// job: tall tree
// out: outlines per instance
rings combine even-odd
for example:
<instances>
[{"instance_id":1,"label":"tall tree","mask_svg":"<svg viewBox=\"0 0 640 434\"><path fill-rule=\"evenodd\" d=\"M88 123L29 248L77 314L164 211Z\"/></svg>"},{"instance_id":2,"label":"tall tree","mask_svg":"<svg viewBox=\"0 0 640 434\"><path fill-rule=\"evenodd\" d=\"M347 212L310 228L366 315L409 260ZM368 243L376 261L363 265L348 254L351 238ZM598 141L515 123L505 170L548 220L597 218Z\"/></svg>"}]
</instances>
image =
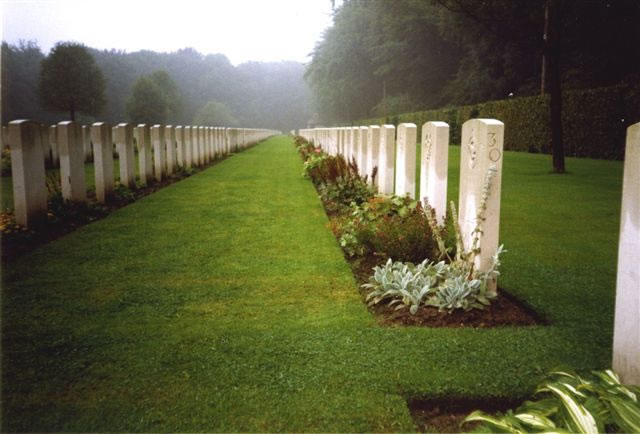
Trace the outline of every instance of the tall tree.
<instances>
[{"instance_id":1,"label":"tall tree","mask_svg":"<svg viewBox=\"0 0 640 434\"><path fill-rule=\"evenodd\" d=\"M98 115L105 104L105 82L101 71L97 66L93 57L85 46L81 44L66 42L61 42L56 44L49 55L42 61L39 88L41 103L46 110L55 111L68 111L71 120L75 120L76 111L92 115Z\"/></svg>"},{"instance_id":2,"label":"tall tree","mask_svg":"<svg viewBox=\"0 0 640 434\"><path fill-rule=\"evenodd\" d=\"M202 109L198 111L194 119L193 123L197 125L221 126L228 127L234 127L239 125L237 120L225 104L215 101L209 101Z\"/></svg>"},{"instance_id":3,"label":"tall tree","mask_svg":"<svg viewBox=\"0 0 640 434\"><path fill-rule=\"evenodd\" d=\"M165 94L155 81L150 76L141 76L134 85L131 95L127 103L127 116L130 123L137 124L143 123L148 124L165 124L169 115L169 105Z\"/></svg>"}]
</instances>

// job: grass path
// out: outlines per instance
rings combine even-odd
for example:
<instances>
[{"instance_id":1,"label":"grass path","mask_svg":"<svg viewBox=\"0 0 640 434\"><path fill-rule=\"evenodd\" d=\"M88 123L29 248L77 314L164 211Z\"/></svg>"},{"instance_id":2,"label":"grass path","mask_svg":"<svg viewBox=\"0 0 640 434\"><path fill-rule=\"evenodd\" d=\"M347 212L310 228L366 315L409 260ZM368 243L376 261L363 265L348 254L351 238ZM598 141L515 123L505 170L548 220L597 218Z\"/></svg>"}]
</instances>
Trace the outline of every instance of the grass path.
<instances>
[{"instance_id":1,"label":"grass path","mask_svg":"<svg viewBox=\"0 0 640 434\"><path fill-rule=\"evenodd\" d=\"M552 326L485 330L379 328L360 301L353 278L330 231L325 227L327 220L311 183L301 177L302 165L288 137L275 137L209 169L166 188L39 249L3 268L2 319L2 431L409 431L414 429L404 398L410 396L523 396L548 369L566 364L584 370L609 364L613 272L609 230L601 222L616 223L607 211L595 219L606 245L576 253L571 245L560 261L546 256L563 250L539 246L543 229L532 226L539 204L517 201L503 207L503 239L516 252L505 255L505 285L552 319ZM596 256L576 273L562 273L591 254ZM503 199L522 194L525 186L506 187ZM517 156L510 156L516 170L505 173L505 183L519 172ZM559 207L559 231L572 225ZM571 189L559 188L558 195L571 194Z\"/></svg>"}]
</instances>

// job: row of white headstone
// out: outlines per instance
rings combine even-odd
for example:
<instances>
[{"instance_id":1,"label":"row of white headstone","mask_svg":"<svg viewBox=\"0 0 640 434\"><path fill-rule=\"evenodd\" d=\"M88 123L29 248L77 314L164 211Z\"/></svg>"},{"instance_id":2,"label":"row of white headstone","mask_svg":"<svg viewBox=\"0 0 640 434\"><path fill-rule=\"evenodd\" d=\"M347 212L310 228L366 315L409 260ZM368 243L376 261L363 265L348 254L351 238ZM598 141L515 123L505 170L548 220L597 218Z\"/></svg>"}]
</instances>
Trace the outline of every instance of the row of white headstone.
<instances>
[{"instance_id":1,"label":"row of white headstone","mask_svg":"<svg viewBox=\"0 0 640 434\"><path fill-rule=\"evenodd\" d=\"M461 170L458 209L458 218L465 248L470 249L476 239L480 252L476 257L475 266L481 271L487 271L498 247L504 123L493 119L472 119L463 124L462 135ZM299 134L332 155L342 154L348 161L356 161L361 176L367 176L370 182L375 185L381 194L416 197L416 154L417 125L410 123L401 123L397 129L392 125L305 129L300 130ZM444 122L427 122L422 126L419 197L425 205L429 204L435 211L437 222L443 224L447 210L447 189L449 126ZM484 217L478 222L479 208L486 193ZM492 281L489 289L495 290L498 282Z\"/></svg>"},{"instance_id":2,"label":"row of white headstone","mask_svg":"<svg viewBox=\"0 0 640 434\"><path fill-rule=\"evenodd\" d=\"M135 148L137 144L139 181L145 185L153 180L160 181L174 173L178 167L191 168L205 165L216 158L242 149L279 132L272 130L196 126L134 125L123 123L113 126L100 121L85 129L73 121L65 121L52 126L44 126L29 120L17 120L9 123L7 132L3 131L3 145L10 144L15 218L18 224L28 227L44 217L47 211L47 191L45 175L45 158L48 153L58 159L60 168L61 192L64 200L87 202L87 193L84 166L87 155L83 131L90 131L90 141L94 162L96 199L102 203L106 203L114 192L114 145L118 155L120 184L134 188L136 179Z\"/></svg>"},{"instance_id":3,"label":"row of white headstone","mask_svg":"<svg viewBox=\"0 0 640 434\"><path fill-rule=\"evenodd\" d=\"M640 122L627 129L618 261L613 350L613 367L620 375L625 384L640 385ZM412 124L399 124L396 138L393 125L307 129L300 130L299 134L333 155L341 154L349 160L354 159L357 163L361 174L371 177L374 167L378 168L376 184L380 193L414 196L416 165L416 126ZM459 223L466 248L472 243L481 201L486 177L491 167L495 170L480 235L480 256L475 264L482 270L488 266L490 257L498 246L500 211L500 199L504 126L501 122L489 119L476 119L465 122L462 131L459 200ZM442 223L446 210L447 167L449 126L443 122L428 122L423 125L419 196L436 210L438 220ZM392 187L395 175L395 191Z\"/></svg>"}]
</instances>

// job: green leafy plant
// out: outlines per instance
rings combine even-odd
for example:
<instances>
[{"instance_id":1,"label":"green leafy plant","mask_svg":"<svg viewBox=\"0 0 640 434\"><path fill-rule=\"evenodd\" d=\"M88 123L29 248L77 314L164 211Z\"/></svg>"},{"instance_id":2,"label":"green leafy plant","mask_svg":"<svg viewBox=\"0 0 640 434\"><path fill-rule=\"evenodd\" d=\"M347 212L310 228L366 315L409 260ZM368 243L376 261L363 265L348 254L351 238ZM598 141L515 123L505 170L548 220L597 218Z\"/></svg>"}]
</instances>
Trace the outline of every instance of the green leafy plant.
<instances>
[{"instance_id":1,"label":"green leafy plant","mask_svg":"<svg viewBox=\"0 0 640 434\"><path fill-rule=\"evenodd\" d=\"M481 309L490 304L490 300L497 295L488 289L488 282L499 274L497 270L500 264L499 256L502 252L501 246L494 256L491 268L486 272L472 271L470 265L466 262L459 262L447 263L443 261L435 263L426 259L418 265L389 260L383 267L376 266L368 284L363 284L363 288L371 290L366 299L371 305L390 300L390 305L397 305L396 309L409 308L411 314L415 314L421 304L436 307L440 311L446 311L450 313L457 308L467 311L473 308Z\"/></svg>"},{"instance_id":2,"label":"green leafy plant","mask_svg":"<svg viewBox=\"0 0 640 434\"><path fill-rule=\"evenodd\" d=\"M321 152L316 149L315 151L308 153L308 156L304 162L303 167L303 176L312 179L316 183L319 181L317 173L325 160L326 160L330 157L325 153Z\"/></svg>"},{"instance_id":3,"label":"green leafy plant","mask_svg":"<svg viewBox=\"0 0 640 434\"><path fill-rule=\"evenodd\" d=\"M514 411L510 410L503 414L493 416L480 411L475 411L465 418L462 424L477 421L483 423L478 429L484 432L524 433L529 432L567 432L588 433L611 432L640 432L640 387L622 385L618 376L613 370L592 371L593 377L585 379L573 373L561 372L553 372L537 389L535 393L539 398L534 401L527 401Z\"/></svg>"},{"instance_id":4,"label":"green leafy plant","mask_svg":"<svg viewBox=\"0 0 640 434\"><path fill-rule=\"evenodd\" d=\"M374 190L364 179L358 176L349 176L345 177L338 177L335 182L318 185L318 191L329 212L349 212L354 204L357 206L363 204L374 196Z\"/></svg>"},{"instance_id":5,"label":"green leafy plant","mask_svg":"<svg viewBox=\"0 0 640 434\"><path fill-rule=\"evenodd\" d=\"M441 264L443 272L440 279L428 281L428 287L405 289L408 293L420 294L420 298L410 297L404 292L397 292L402 282L414 282L408 276L416 274L410 263L394 262L390 258L385 267L394 271L390 274L385 274L380 267L374 267L374 274L363 288L372 290L367 298L372 305L391 298L392 304L401 303L398 308L409 307L412 314L416 313L420 304L437 307L439 311L451 312L457 309L467 311L474 308L483 309L498 295L488 287L490 282L499 276L500 256L504 251L503 246L499 247L492 258L491 264L488 270L482 271L475 269L475 259L480 253L480 238L492 182L497 170L493 165L486 174L483 191L476 218L476 226L472 234L472 244L469 250L465 250L457 220L455 205L451 202L451 218L454 222L451 226L455 234L455 256L451 256L452 249L447 246L446 228L437 224L434 211L428 204L423 215L438 248L431 251L438 251L438 259L443 261L436 263L425 259L417 270L429 274L436 265ZM387 276L384 280L381 276Z\"/></svg>"}]
</instances>

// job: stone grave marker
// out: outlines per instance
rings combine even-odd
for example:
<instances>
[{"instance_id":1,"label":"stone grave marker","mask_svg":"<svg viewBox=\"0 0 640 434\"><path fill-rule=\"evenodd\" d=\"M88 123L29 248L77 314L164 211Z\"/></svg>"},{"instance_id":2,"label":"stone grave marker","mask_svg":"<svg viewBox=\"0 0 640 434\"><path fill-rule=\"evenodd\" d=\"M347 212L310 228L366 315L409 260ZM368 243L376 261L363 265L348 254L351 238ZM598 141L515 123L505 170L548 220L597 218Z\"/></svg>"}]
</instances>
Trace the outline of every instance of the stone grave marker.
<instances>
[{"instance_id":1,"label":"stone grave marker","mask_svg":"<svg viewBox=\"0 0 640 434\"><path fill-rule=\"evenodd\" d=\"M176 148L176 163L181 167L185 167L185 151L184 132L184 128L181 126L175 126Z\"/></svg>"},{"instance_id":2,"label":"stone grave marker","mask_svg":"<svg viewBox=\"0 0 640 434\"><path fill-rule=\"evenodd\" d=\"M156 181L161 181L166 175L166 154L165 131L164 126L157 124L151 128L151 136L154 152L154 171Z\"/></svg>"},{"instance_id":3,"label":"stone grave marker","mask_svg":"<svg viewBox=\"0 0 640 434\"><path fill-rule=\"evenodd\" d=\"M130 188L135 188L135 156L133 142L133 130L132 125L125 123L120 123L115 130L116 147L119 157L120 181L121 184Z\"/></svg>"},{"instance_id":4,"label":"stone grave marker","mask_svg":"<svg viewBox=\"0 0 640 434\"><path fill-rule=\"evenodd\" d=\"M176 166L176 138L175 129L172 125L165 126L166 152L166 165L167 175L170 176L174 173Z\"/></svg>"},{"instance_id":5,"label":"stone grave marker","mask_svg":"<svg viewBox=\"0 0 640 434\"><path fill-rule=\"evenodd\" d=\"M503 150L504 124L498 120L490 119L471 119L462 125L459 201L459 215L458 219L465 250L470 251L476 248L480 248L480 252L475 259L475 266L477 270L484 271L488 270L491 264L492 258L499 246L500 205ZM495 291L498 285L495 280L488 285L490 290ZM483 193L485 197L486 210L482 211ZM480 232L475 231L480 223Z\"/></svg>"},{"instance_id":6,"label":"stone grave marker","mask_svg":"<svg viewBox=\"0 0 640 434\"><path fill-rule=\"evenodd\" d=\"M114 173L112 129L110 125L102 122L95 122L91 128L91 140L93 143L94 169L95 175L95 188L97 201L101 203L106 203L111 197L113 193L114 183Z\"/></svg>"},{"instance_id":7,"label":"stone grave marker","mask_svg":"<svg viewBox=\"0 0 640 434\"><path fill-rule=\"evenodd\" d=\"M138 152L139 172L141 183L144 185L149 185L153 179L153 167L150 131L149 125L143 124L139 124L135 129Z\"/></svg>"},{"instance_id":8,"label":"stone grave marker","mask_svg":"<svg viewBox=\"0 0 640 434\"><path fill-rule=\"evenodd\" d=\"M36 122L27 120L16 120L9 123L7 137L3 139L5 144L9 142L11 149L12 178L14 201L14 212L16 223L26 227L30 227L46 219L47 209L47 195L44 158L40 142L40 128Z\"/></svg>"},{"instance_id":9,"label":"stone grave marker","mask_svg":"<svg viewBox=\"0 0 640 434\"><path fill-rule=\"evenodd\" d=\"M437 222L441 225L444 224L447 210L447 188L448 158L449 124L440 121L424 123L422 129L422 145L420 171L420 192L419 197L425 206L427 202L435 210Z\"/></svg>"},{"instance_id":10,"label":"stone grave marker","mask_svg":"<svg viewBox=\"0 0 640 434\"><path fill-rule=\"evenodd\" d=\"M613 368L620 376L623 383L640 386L640 122L627 128L622 195L620 234L619 244L613 346Z\"/></svg>"},{"instance_id":11,"label":"stone grave marker","mask_svg":"<svg viewBox=\"0 0 640 434\"><path fill-rule=\"evenodd\" d=\"M376 173L375 180L373 176L374 169L377 168L377 172L379 172L379 161L380 139L380 127L376 125L372 125L368 127L368 137L367 141L368 143L367 162L366 166L368 171L369 181L370 185L378 185L379 176Z\"/></svg>"},{"instance_id":12,"label":"stone grave marker","mask_svg":"<svg viewBox=\"0 0 640 434\"><path fill-rule=\"evenodd\" d=\"M382 125L380 133L379 158L378 183L378 188L380 193L386 195L392 195L394 192L394 181L395 174L394 170L395 160L395 126L391 125Z\"/></svg>"},{"instance_id":13,"label":"stone grave marker","mask_svg":"<svg viewBox=\"0 0 640 434\"><path fill-rule=\"evenodd\" d=\"M80 126L72 121L64 121L58 123L58 138L60 165L60 172L62 196L66 200L81 202L86 202L87 198L86 193L86 187L84 167L84 148L82 140L82 134Z\"/></svg>"},{"instance_id":14,"label":"stone grave marker","mask_svg":"<svg viewBox=\"0 0 640 434\"><path fill-rule=\"evenodd\" d=\"M411 123L402 123L398 125L397 134L396 167L395 180L395 187L396 195L401 196L409 195L410 197L415 199L415 180L416 158L416 144L417 128L415 124Z\"/></svg>"}]
</instances>

